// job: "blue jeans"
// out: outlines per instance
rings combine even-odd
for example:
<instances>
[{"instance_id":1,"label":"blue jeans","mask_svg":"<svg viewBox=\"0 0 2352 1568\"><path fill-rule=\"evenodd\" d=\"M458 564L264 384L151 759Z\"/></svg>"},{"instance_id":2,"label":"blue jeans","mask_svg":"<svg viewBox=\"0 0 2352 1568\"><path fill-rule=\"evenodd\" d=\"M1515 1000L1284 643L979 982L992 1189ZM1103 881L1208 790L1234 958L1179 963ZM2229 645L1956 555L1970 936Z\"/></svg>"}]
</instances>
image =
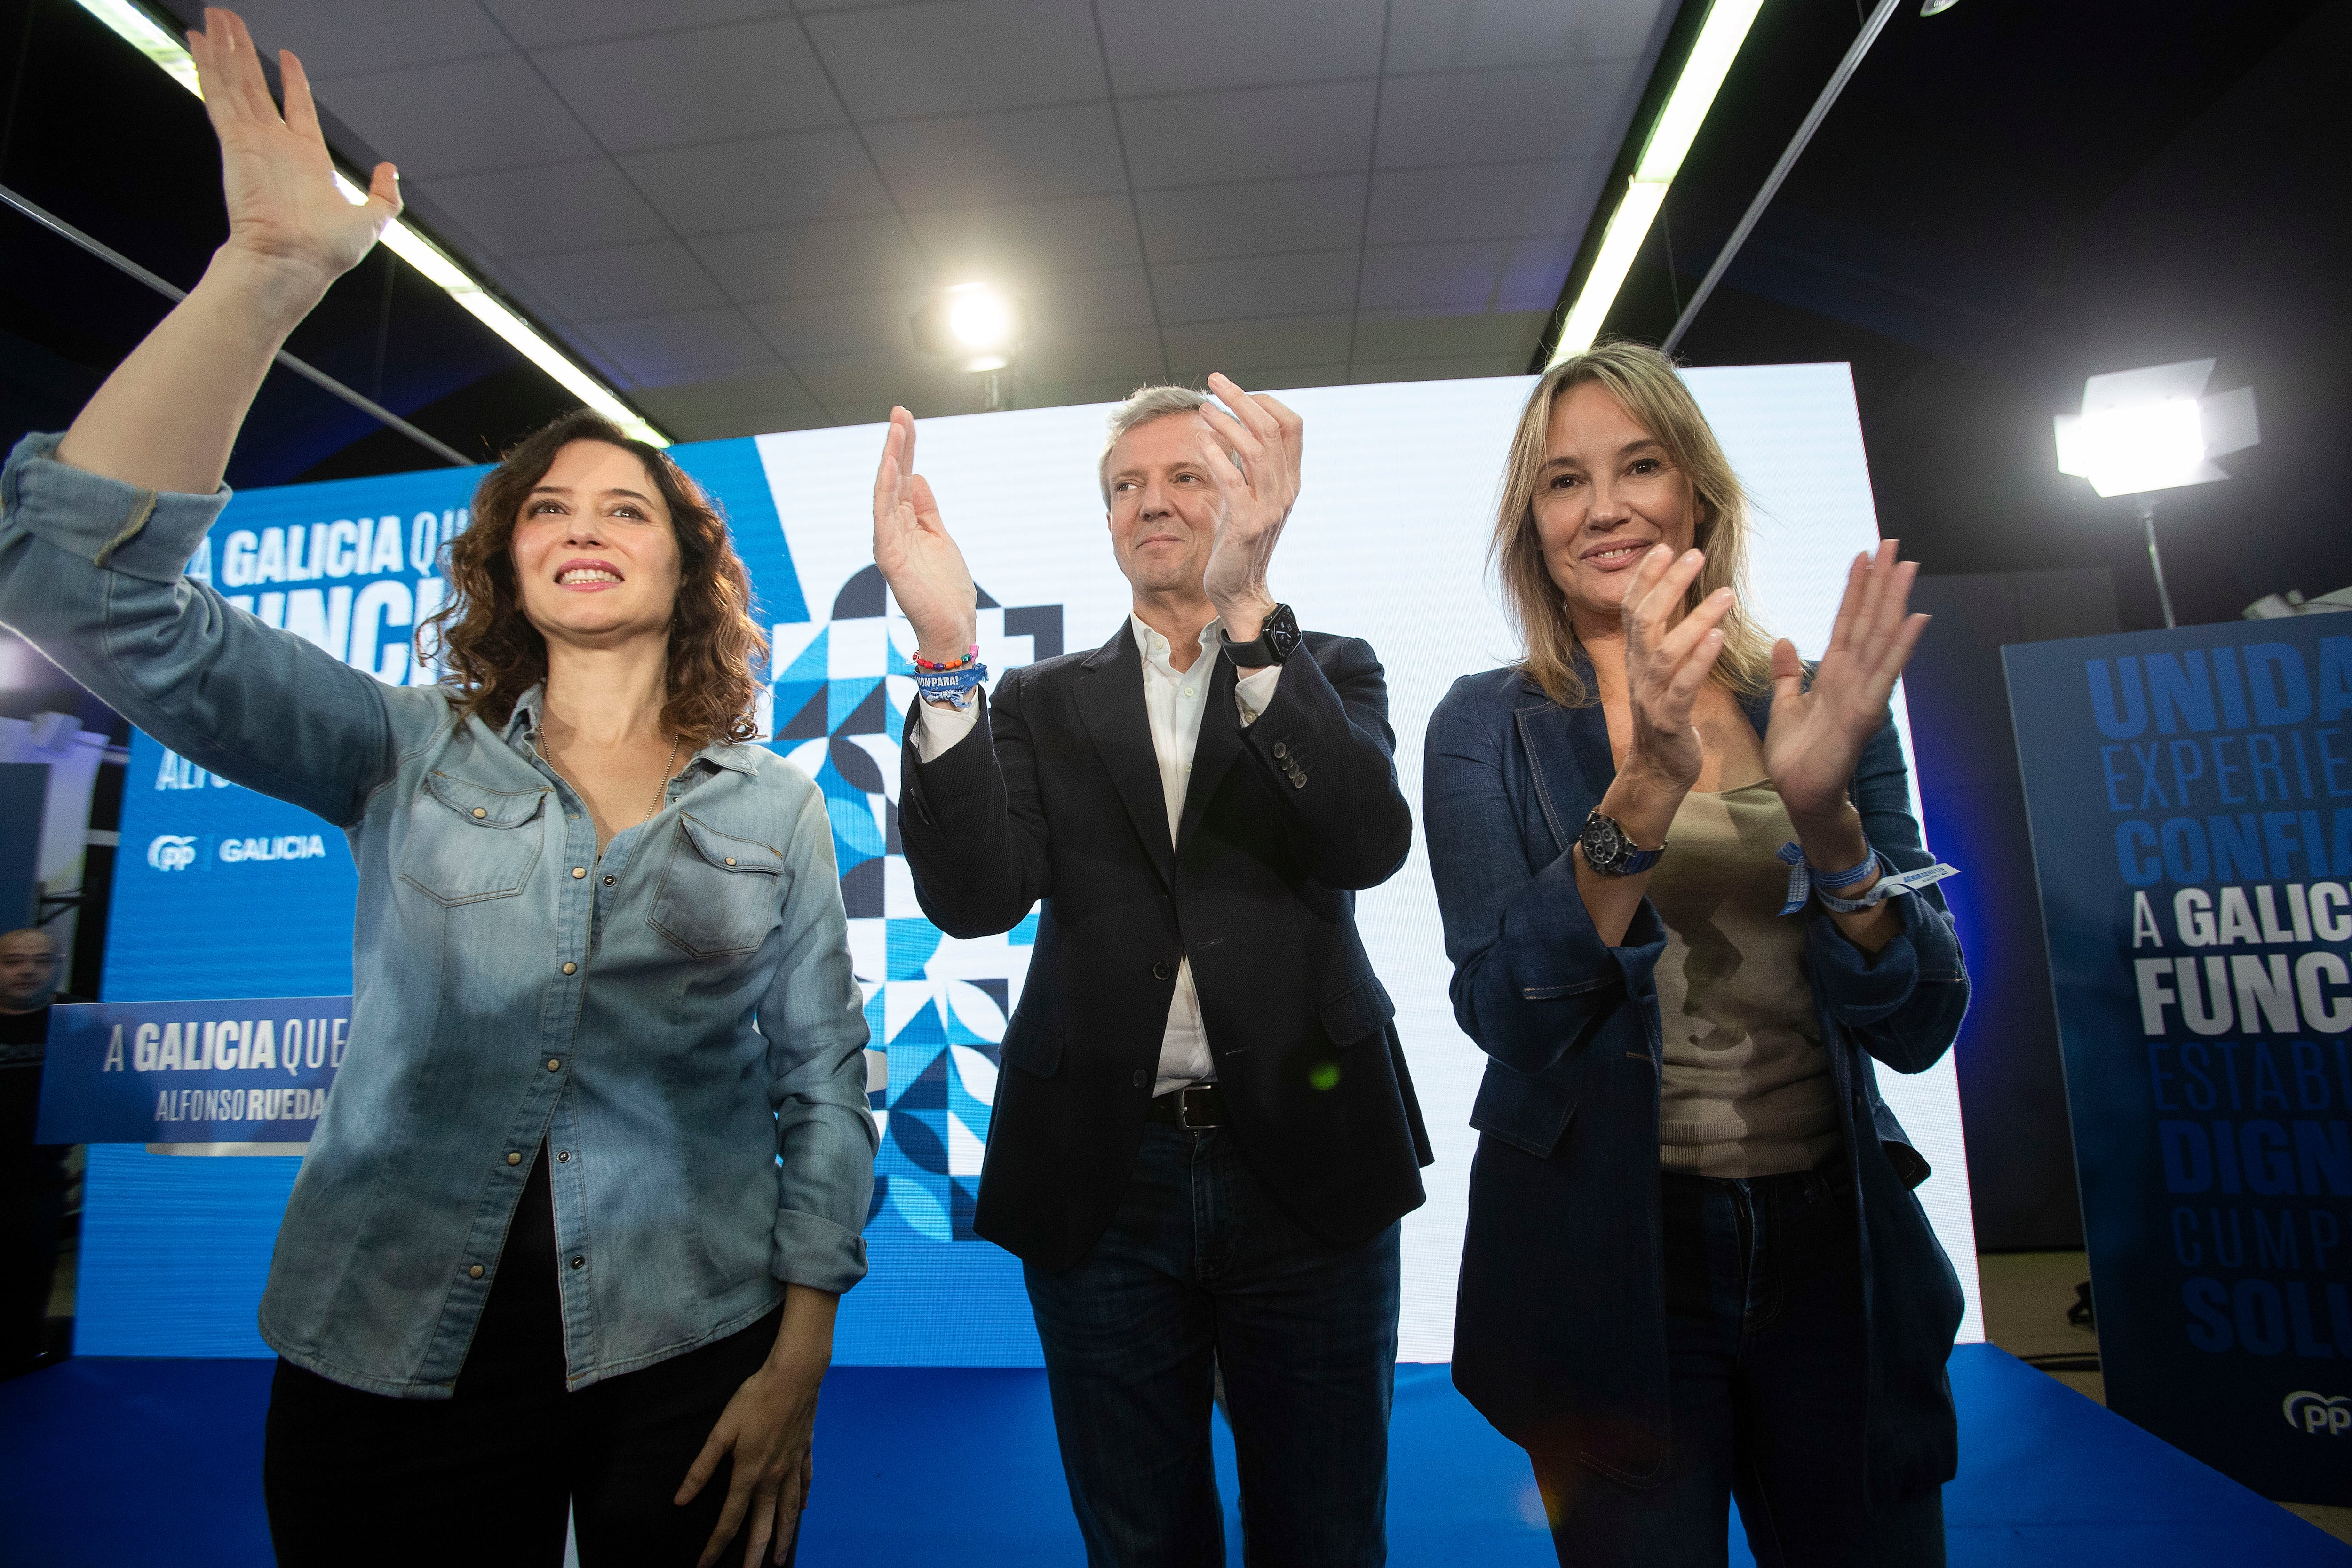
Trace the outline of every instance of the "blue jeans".
<instances>
[{"instance_id":1,"label":"blue jeans","mask_svg":"<svg viewBox=\"0 0 2352 1568\"><path fill-rule=\"evenodd\" d=\"M1059 1446L1090 1568L1221 1568L1226 1558L1210 1444L1213 1371L1221 1371L1237 1457L1246 1563L1293 1568L1369 1568L1385 1562L1387 1445L1399 1306L1399 1226L1349 1247L1333 1247L1299 1229L1253 1175L1229 1131L1149 1125L1118 1214L1086 1258L1060 1274L1025 1268L1027 1287L1045 1352Z\"/></svg>"},{"instance_id":2,"label":"blue jeans","mask_svg":"<svg viewBox=\"0 0 2352 1568\"><path fill-rule=\"evenodd\" d=\"M1735 1498L1759 1568L1941 1568L1945 1559L1940 1489L1873 1506L1864 1479L1864 1429L1867 1381L1855 1201L1843 1150L1813 1171L1749 1180L1661 1175L1664 1268L1673 1437L1663 1476L1648 1487L1629 1487L1572 1459L1538 1456L1534 1463L1562 1568L1721 1568L1727 1560L1728 1503Z\"/></svg>"}]
</instances>

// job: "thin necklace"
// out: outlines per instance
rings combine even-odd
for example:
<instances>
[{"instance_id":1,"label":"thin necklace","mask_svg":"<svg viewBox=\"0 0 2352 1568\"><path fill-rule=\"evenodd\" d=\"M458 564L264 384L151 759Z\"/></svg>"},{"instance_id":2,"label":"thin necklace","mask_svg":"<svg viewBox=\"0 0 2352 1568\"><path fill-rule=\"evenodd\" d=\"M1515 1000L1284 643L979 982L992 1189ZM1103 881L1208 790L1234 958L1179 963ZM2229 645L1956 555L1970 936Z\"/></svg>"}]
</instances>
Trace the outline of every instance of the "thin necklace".
<instances>
[{"instance_id":1,"label":"thin necklace","mask_svg":"<svg viewBox=\"0 0 2352 1568\"><path fill-rule=\"evenodd\" d=\"M674 736L662 775L658 781L653 800L637 826L651 820L666 801L667 785L675 773L677 753L682 738ZM580 793L556 763L545 747L540 746L540 753L549 767L569 786L573 788L575 795ZM534 744L538 737L534 734Z\"/></svg>"},{"instance_id":2,"label":"thin necklace","mask_svg":"<svg viewBox=\"0 0 2352 1568\"><path fill-rule=\"evenodd\" d=\"M662 777L657 784L653 800L639 825L650 820L665 803L667 786L675 771L680 738L674 736Z\"/></svg>"}]
</instances>

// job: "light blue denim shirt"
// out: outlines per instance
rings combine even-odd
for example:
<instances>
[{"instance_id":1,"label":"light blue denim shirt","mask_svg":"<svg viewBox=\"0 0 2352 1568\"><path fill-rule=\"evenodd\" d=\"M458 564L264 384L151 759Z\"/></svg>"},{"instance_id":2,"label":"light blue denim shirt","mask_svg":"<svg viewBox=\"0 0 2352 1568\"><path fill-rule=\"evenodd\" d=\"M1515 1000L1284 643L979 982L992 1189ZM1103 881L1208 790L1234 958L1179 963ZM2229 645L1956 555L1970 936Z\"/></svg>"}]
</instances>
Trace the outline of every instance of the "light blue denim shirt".
<instances>
[{"instance_id":1,"label":"light blue denim shirt","mask_svg":"<svg viewBox=\"0 0 2352 1568\"><path fill-rule=\"evenodd\" d=\"M862 1277L876 1130L866 1106L863 998L851 969L825 805L815 784L764 747L715 744L698 752L649 821L614 836L600 863L591 817L536 748L536 689L501 729L462 720L443 689L391 688L234 607L182 570L228 498L148 492L53 461L56 436L23 439L0 472L0 618L164 745L205 768L342 826L358 868L352 1046L292 1192L258 1316L262 1337L288 1361L344 1384L389 1395L446 1397L457 1382L538 1144L549 1143L569 1385L576 1389L691 1350L759 1321L791 1282L842 1292Z\"/></svg>"}]
</instances>

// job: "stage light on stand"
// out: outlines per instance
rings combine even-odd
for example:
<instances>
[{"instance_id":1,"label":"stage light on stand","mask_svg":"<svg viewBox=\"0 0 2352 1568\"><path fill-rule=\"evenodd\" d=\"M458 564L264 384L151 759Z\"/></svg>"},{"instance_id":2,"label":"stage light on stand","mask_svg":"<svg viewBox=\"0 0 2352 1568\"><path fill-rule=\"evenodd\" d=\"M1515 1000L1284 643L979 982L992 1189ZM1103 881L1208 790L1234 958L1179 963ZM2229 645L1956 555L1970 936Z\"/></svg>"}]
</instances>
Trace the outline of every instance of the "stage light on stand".
<instances>
[{"instance_id":1,"label":"stage light on stand","mask_svg":"<svg viewBox=\"0 0 2352 1568\"><path fill-rule=\"evenodd\" d=\"M983 406L991 412L1009 407L1009 372L1013 355L1027 333L1026 306L987 283L971 282L945 287L909 318L917 349L951 360L957 369L982 376Z\"/></svg>"},{"instance_id":2,"label":"stage light on stand","mask_svg":"<svg viewBox=\"0 0 2352 1568\"><path fill-rule=\"evenodd\" d=\"M2053 417L2060 471L2086 478L2101 498L2130 495L2143 528L2168 629L2176 625L2154 528L2154 491L2227 479L2231 476L2209 460L2260 443L2254 393L2249 386L2209 396L2202 395L2216 362L2210 358L2091 376L2086 379L2081 414Z\"/></svg>"}]
</instances>

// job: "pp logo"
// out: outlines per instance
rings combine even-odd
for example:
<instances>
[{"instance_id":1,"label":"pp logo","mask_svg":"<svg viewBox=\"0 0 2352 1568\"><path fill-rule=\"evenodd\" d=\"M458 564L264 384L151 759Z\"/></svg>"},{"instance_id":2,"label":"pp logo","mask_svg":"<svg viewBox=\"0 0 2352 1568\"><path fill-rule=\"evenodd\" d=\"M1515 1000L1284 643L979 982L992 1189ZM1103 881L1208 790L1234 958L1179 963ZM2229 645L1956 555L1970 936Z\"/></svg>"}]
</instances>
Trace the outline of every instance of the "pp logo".
<instances>
[{"instance_id":1,"label":"pp logo","mask_svg":"<svg viewBox=\"0 0 2352 1568\"><path fill-rule=\"evenodd\" d=\"M2288 1394L2283 1402L2283 1413L2289 1425L2306 1434L2340 1436L2352 1429L2352 1394L2326 1396L2313 1391L2304 1390Z\"/></svg>"},{"instance_id":2,"label":"pp logo","mask_svg":"<svg viewBox=\"0 0 2352 1568\"><path fill-rule=\"evenodd\" d=\"M187 869L196 858L195 839L194 836L167 835L158 837L152 841L147 853L147 859L151 867L160 871L178 871Z\"/></svg>"}]
</instances>

